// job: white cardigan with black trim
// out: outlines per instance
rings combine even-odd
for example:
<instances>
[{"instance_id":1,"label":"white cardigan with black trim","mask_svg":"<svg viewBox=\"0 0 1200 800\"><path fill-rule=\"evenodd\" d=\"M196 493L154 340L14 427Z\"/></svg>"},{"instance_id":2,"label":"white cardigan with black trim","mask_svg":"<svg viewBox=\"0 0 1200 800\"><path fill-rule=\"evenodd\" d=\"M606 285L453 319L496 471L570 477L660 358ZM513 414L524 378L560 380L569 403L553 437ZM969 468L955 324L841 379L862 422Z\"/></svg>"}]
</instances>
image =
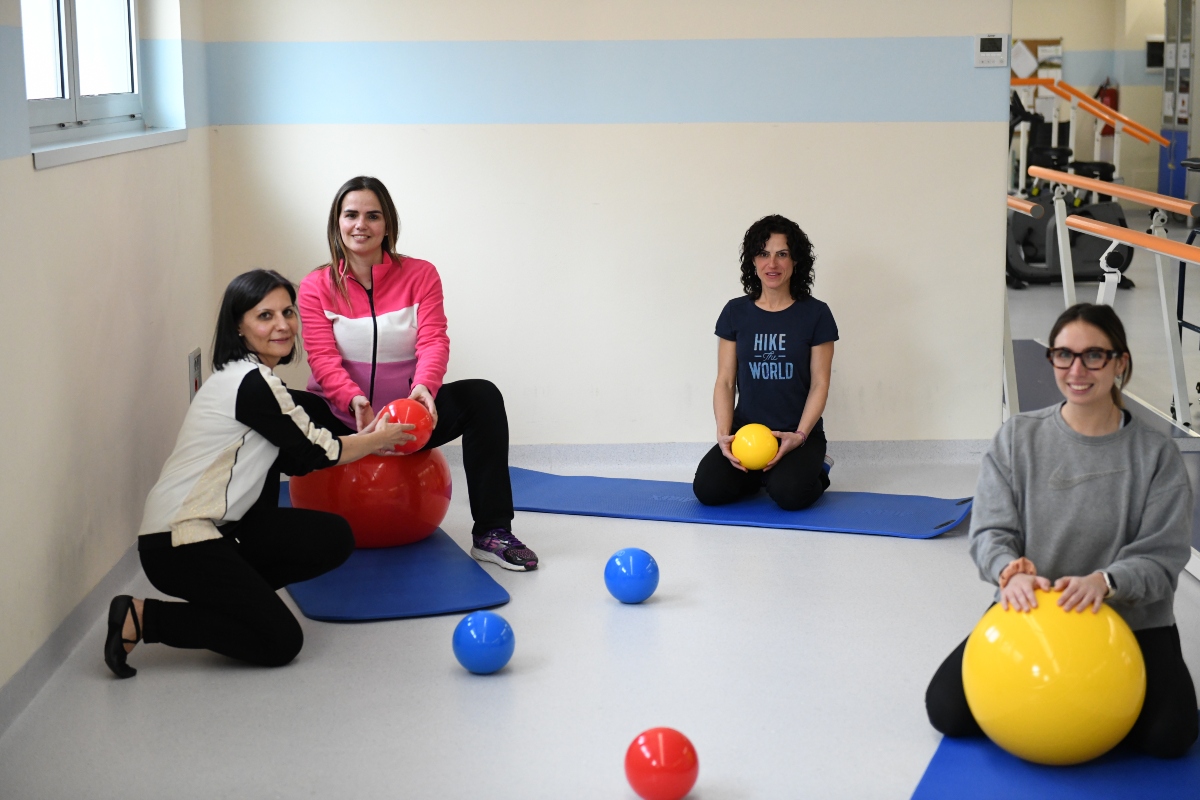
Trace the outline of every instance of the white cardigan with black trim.
<instances>
[{"instance_id":1,"label":"white cardigan with black trim","mask_svg":"<svg viewBox=\"0 0 1200 800\"><path fill-rule=\"evenodd\" d=\"M281 451L288 456L295 475L336 464L341 454L341 441L329 431L314 425L305 411L294 402L287 388L272 370L254 358L227 363L210 377L193 398L172 453L148 497L139 535L170 531L173 547L221 537L218 526L240 520L259 498L268 475Z\"/></svg>"}]
</instances>

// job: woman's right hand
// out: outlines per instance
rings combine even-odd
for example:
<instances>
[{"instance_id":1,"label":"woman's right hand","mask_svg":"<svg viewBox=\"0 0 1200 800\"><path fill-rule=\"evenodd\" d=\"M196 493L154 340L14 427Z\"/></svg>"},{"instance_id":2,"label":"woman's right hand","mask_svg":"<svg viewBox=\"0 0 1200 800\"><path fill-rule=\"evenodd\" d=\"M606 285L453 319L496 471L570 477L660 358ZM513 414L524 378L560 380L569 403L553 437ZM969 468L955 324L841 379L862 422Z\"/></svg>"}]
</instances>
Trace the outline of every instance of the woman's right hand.
<instances>
[{"instance_id":1,"label":"woman's right hand","mask_svg":"<svg viewBox=\"0 0 1200 800\"><path fill-rule=\"evenodd\" d=\"M395 423L384 420L385 412L381 411L368 425L364 435L374 436L375 454L383 456L393 455L403 455L395 451L395 447L417 439L416 436L408 432L415 428L415 424ZM390 415L386 418L390 421Z\"/></svg>"},{"instance_id":2,"label":"woman's right hand","mask_svg":"<svg viewBox=\"0 0 1200 800\"><path fill-rule=\"evenodd\" d=\"M731 463L735 468L743 472L749 472L731 451L731 445L735 437L731 434L727 435L718 435L718 444L722 453Z\"/></svg>"},{"instance_id":3,"label":"woman's right hand","mask_svg":"<svg viewBox=\"0 0 1200 800\"><path fill-rule=\"evenodd\" d=\"M365 396L360 395L355 397L351 400L350 407L355 417L357 432L363 432L376 417L369 401Z\"/></svg>"},{"instance_id":4,"label":"woman's right hand","mask_svg":"<svg viewBox=\"0 0 1200 800\"><path fill-rule=\"evenodd\" d=\"M1023 612L1027 612L1037 607L1035 589L1046 591L1051 591L1051 583L1047 578L1026 573L1019 573L1012 576L1000 591L1000 601L1002 606L1006 611L1010 608Z\"/></svg>"}]
</instances>

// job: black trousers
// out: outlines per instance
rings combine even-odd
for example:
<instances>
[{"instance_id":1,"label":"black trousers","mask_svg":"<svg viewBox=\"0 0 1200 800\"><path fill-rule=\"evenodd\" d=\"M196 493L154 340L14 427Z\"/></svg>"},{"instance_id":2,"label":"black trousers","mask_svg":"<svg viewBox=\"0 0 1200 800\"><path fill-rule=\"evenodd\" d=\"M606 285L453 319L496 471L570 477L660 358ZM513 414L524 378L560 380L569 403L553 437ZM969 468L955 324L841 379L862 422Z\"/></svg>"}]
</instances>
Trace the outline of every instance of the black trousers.
<instances>
[{"instance_id":1,"label":"black trousers","mask_svg":"<svg viewBox=\"0 0 1200 800\"><path fill-rule=\"evenodd\" d=\"M171 547L168 534L157 534L139 539L139 556L147 578L160 591L188 602L170 602L146 598L142 619L143 641L181 648L206 649L256 665L281 666L295 658L304 643L301 627L276 591L284 586L316 577L342 564L354 550L354 540L348 524L338 515L311 510L256 506L239 522L222 527L223 538Z\"/></svg>"},{"instance_id":2,"label":"black trousers","mask_svg":"<svg viewBox=\"0 0 1200 800\"><path fill-rule=\"evenodd\" d=\"M1134 631L1144 658L1147 682L1143 708L1134 726L1120 745L1160 758L1175 758L1184 755L1198 737L1197 700L1193 683L1182 654L1177 625ZM937 670L926 692L926 708L931 723L936 730L950 737L984 736L968 707L962 683L962 662L966 644L965 638Z\"/></svg>"},{"instance_id":3,"label":"black trousers","mask_svg":"<svg viewBox=\"0 0 1200 800\"><path fill-rule=\"evenodd\" d=\"M469 503L474 522L473 534L481 535L495 528L510 530L514 514L508 459L509 433L507 416L502 394L492 382L481 379L469 379L443 384L435 399L439 420L424 450L435 448L461 437ZM293 393L293 397L305 408L316 423L340 436L355 433L332 414L323 400L307 393Z\"/></svg>"},{"instance_id":4,"label":"black trousers","mask_svg":"<svg viewBox=\"0 0 1200 800\"><path fill-rule=\"evenodd\" d=\"M811 435L804 445L789 452L769 471L740 472L723 454L716 444L703 458L698 466L693 483L693 491L698 500L705 505L722 505L734 502L755 493L765 485L768 495L784 510L796 510L807 508L819 499L830 483L823 466L827 442L822 430Z\"/></svg>"}]
</instances>

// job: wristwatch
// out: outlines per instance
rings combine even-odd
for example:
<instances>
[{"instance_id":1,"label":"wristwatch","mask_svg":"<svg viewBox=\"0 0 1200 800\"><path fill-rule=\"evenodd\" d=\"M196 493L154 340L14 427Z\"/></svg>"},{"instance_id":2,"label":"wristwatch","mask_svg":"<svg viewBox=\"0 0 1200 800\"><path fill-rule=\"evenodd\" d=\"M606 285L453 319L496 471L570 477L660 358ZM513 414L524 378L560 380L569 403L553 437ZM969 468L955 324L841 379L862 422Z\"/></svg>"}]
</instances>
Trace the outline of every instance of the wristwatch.
<instances>
[{"instance_id":1,"label":"wristwatch","mask_svg":"<svg viewBox=\"0 0 1200 800\"><path fill-rule=\"evenodd\" d=\"M1118 588L1115 580L1109 572L1105 571L1101 571L1101 574L1105 582L1107 589L1105 597L1106 599L1112 597Z\"/></svg>"}]
</instances>

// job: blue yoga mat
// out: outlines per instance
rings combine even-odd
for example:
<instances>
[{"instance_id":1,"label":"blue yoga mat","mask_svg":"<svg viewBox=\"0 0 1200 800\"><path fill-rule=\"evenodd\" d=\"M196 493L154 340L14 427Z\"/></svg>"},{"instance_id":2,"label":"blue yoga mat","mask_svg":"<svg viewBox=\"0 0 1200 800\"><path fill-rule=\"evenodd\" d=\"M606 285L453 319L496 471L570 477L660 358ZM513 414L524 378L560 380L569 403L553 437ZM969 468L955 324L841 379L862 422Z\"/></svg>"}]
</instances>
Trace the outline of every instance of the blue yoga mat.
<instances>
[{"instance_id":1,"label":"blue yoga mat","mask_svg":"<svg viewBox=\"0 0 1200 800\"><path fill-rule=\"evenodd\" d=\"M445 533L439 529L428 538L416 543L399 547L359 549L340 567L312 580L290 585L287 589L305 616L315 620L343 622L418 617L476 610L501 605L509 601L510 595Z\"/></svg>"},{"instance_id":2,"label":"blue yoga mat","mask_svg":"<svg viewBox=\"0 0 1200 800\"><path fill-rule=\"evenodd\" d=\"M734 504L712 507L698 503L688 483L579 476L562 476L510 467L515 509L523 511L609 517L896 536L906 538L931 538L954 528L969 514L972 498L951 499L861 492L827 492L812 507L799 511L783 511L763 493Z\"/></svg>"},{"instance_id":3,"label":"blue yoga mat","mask_svg":"<svg viewBox=\"0 0 1200 800\"><path fill-rule=\"evenodd\" d=\"M1158 798L1175 800L1200 797L1200 746L1195 746L1180 760L1164 760L1117 750L1089 763L1070 767L1053 767L1031 764L1007 753L984 737L968 739L943 739L913 795L913 800L1012 800L1016 798L1045 798L1049 800L1099 800L1106 798L1149 800Z\"/></svg>"},{"instance_id":4,"label":"blue yoga mat","mask_svg":"<svg viewBox=\"0 0 1200 800\"><path fill-rule=\"evenodd\" d=\"M304 615L313 620L344 622L419 617L477 610L506 604L511 596L467 553L439 528L429 538L400 547L357 549L342 566L314 579L286 587ZM280 506L291 506L285 482L281 488Z\"/></svg>"}]
</instances>

